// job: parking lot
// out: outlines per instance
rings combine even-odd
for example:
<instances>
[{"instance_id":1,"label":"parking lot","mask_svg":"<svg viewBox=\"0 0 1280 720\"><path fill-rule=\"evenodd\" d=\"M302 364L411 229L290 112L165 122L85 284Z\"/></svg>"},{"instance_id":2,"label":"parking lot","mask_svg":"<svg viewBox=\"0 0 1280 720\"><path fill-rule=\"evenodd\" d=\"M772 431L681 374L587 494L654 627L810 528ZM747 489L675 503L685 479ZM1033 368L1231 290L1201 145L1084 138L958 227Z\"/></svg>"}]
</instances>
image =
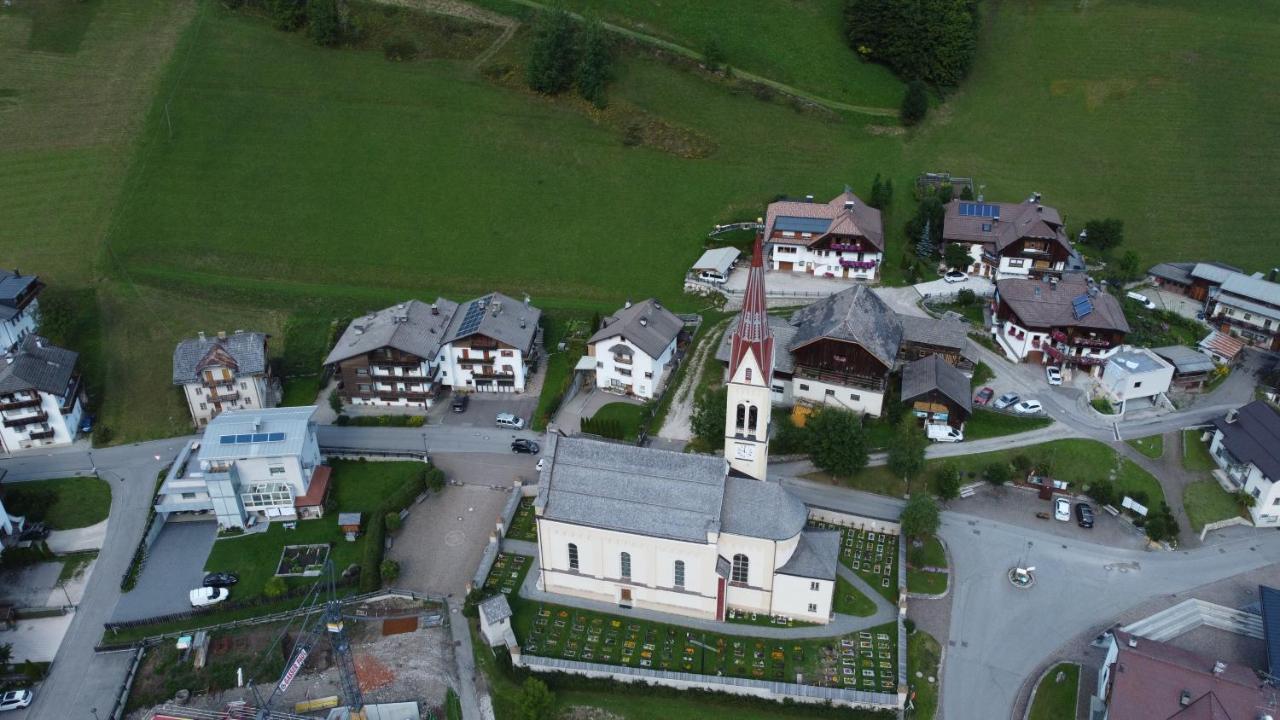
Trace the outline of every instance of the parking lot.
<instances>
[{"instance_id":1,"label":"parking lot","mask_svg":"<svg viewBox=\"0 0 1280 720\"><path fill-rule=\"evenodd\" d=\"M440 423L447 425L478 427L495 427L495 416L500 413L512 413L524 419L527 427L531 421L538 402L538 394L531 392L523 393L473 393L469 395L466 410L461 413L452 412L453 395L448 395L433 407L430 416L434 422L438 416Z\"/></svg>"},{"instance_id":2,"label":"parking lot","mask_svg":"<svg viewBox=\"0 0 1280 720\"><path fill-rule=\"evenodd\" d=\"M1053 519L1053 501L1039 499L1035 491L1009 486L980 486L973 497L950 502L949 509L1004 522L1021 525L1034 524L1036 529L1066 539L1121 548L1142 549L1146 546L1145 536L1105 511L1095 503L1089 503L1094 511L1094 526L1090 528L1078 527L1074 514L1074 505L1079 501L1073 496L1067 496L1073 504L1072 519L1066 522ZM1048 513L1051 519L1038 521L1036 513Z\"/></svg>"},{"instance_id":3,"label":"parking lot","mask_svg":"<svg viewBox=\"0 0 1280 720\"><path fill-rule=\"evenodd\" d=\"M216 537L216 524L212 522L171 522L166 525L149 551L146 563L134 589L122 595L110 620L116 622L190 611L191 607L188 598L189 591L201 585L205 573L203 568Z\"/></svg>"}]
</instances>

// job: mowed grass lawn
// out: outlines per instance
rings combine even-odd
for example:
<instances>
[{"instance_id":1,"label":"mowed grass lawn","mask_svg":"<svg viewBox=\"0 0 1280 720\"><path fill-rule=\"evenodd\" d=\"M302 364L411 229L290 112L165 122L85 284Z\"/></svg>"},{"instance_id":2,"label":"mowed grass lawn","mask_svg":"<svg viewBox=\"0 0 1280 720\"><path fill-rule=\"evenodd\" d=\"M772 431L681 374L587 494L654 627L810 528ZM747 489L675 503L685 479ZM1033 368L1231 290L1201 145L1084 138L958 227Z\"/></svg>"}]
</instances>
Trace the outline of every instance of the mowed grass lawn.
<instances>
[{"instance_id":1,"label":"mowed grass lawn","mask_svg":"<svg viewBox=\"0 0 1280 720\"><path fill-rule=\"evenodd\" d=\"M1034 699L1028 715L1029 720L1071 720L1076 717L1076 708L1079 680L1079 666L1072 663L1062 663L1050 669L1037 686ZM1056 681L1059 671L1064 675L1062 682Z\"/></svg>"},{"instance_id":2,"label":"mowed grass lawn","mask_svg":"<svg viewBox=\"0 0 1280 720\"><path fill-rule=\"evenodd\" d=\"M12 515L26 517L29 522L43 521L56 530L67 530L87 527L105 520L109 514L111 502L111 489L108 482L95 477L68 478L5 484L0 492L6 510Z\"/></svg>"},{"instance_id":3,"label":"mowed grass lawn","mask_svg":"<svg viewBox=\"0 0 1280 720\"><path fill-rule=\"evenodd\" d=\"M364 514L363 521L367 525L373 511L379 508L391 492L409 482L424 467L418 462L379 462L333 461L330 493L336 500L336 510L319 519L298 521L296 530L285 529L283 523L272 522L265 533L226 537L216 541L205 564L205 571L230 571L238 574L241 579L233 590L234 599L247 599L261 595L266 582L273 577L284 545L331 544L330 558L338 574L350 565L361 561L365 539L363 535L353 542L346 541L337 524L338 512L359 512ZM287 587L306 586L315 582L314 578L285 578Z\"/></svg>"},{"instance_id":4,"label":"mowed grass lawn","mask_svg":"<svg viewBox=\"0 0 1280 720\"><path fill-rule=\"evenodd\" d=\"M1202 431L1197 429L1186 429L1182 431L1183 449L1183 456L1182 460L1183 466L1186 470L1209 472L1218 467L1210 453L1208 443L1201 440Z\"/></svg>"},{"instance_id":5,"label":"mowed grass lawn","mask_svg":"<svg viewBox=\"0 0 1280 720\"><path fill-rule=\"evenodd\" d=\"M966 440L976 440L1015 434L1040 429L1053 423L1052 419L1045 417L1026 417L977 408L965 424L964 435Z\"/></svg>"},{"instance_id":6,"label":"mowed grass lawn","mask_svg":"<svg viewBox=\"0 0 1280 720\"><path fill-rule=\"evenodd\" d=\"M1141 438L1131 439L1126 442L1135 449L1147 457L1154 459L1161 457L1164 452L1164 443L1162 435L1155 435Z\"/></svg>"},{"instance_id":7,"label":"mowed grass lawn","mask_svg":"<svg viewBox=\"0 0 1280 720\"><path fill-rule=\"evenodd\" d=\"M1214 480L1201 480L1188 484L1183 493L1183 504L1193 530L1200 531L1205 524L1225 520L1242 514L1234 496L1228 493Z\"/></svg>"}]
</instances>

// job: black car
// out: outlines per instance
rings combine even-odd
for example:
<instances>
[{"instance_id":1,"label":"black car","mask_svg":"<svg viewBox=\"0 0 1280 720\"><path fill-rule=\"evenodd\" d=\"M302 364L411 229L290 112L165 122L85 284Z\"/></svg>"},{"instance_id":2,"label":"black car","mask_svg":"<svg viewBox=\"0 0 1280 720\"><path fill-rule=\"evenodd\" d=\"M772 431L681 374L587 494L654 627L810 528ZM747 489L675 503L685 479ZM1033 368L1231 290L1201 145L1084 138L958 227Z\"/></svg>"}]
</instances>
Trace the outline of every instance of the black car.
<instances>
[{"instance_id":1,"label":"black car","mask_svg":"<svg viewBox=\"0 0 1280 720\"><path fill-rule=\"evenodd\" d=\"M467 408L469 401L469 395L463 394L458 394L453 396L451 407L453 413L463 413Z\"/></svg>"},{"instance_id":2,"label":"black car","mask_svg":"<svg viewBox=\"0 0 1280 720\"><path fill-rule=\"evenodd\" d=\"M516 453L531 454L537 454L541 451L539 445L534 441L526 439L514 439L511 444L512 451Z\"/></svg>"},{"instance_id":3,"label":"black car","mask_svg":"<svg viewBox=\"0 0 1280 720\"><path fill-rule=\"evenodd\" d=\"M1077 503L1075 507L1075 513L1078 526L1085 528L1092 528L1094 524L1094 514L1090 505L1086 503Z\"/></svg>"},{"instance_id":4,"label":"black car","mask_svg":"<svg viewBox=\"0 0 1280 720\"><path fill-rule=\"evenodd\" d=\"M215 572L207 574L204 578L202 583L204 587L228 587L234 585L238 582L238 575L228 572Z\"/></svg>"}]
</instances>

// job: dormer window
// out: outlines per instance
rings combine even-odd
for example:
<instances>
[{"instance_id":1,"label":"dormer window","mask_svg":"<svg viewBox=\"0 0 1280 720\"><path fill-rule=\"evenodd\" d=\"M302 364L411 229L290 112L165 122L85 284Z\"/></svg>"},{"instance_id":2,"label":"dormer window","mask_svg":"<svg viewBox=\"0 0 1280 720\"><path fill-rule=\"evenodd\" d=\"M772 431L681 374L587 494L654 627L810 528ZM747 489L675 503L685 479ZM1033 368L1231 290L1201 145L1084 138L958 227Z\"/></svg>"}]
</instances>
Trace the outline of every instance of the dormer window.
<instances>
[{"instance_id":1,"label":"dormer window","mask_svg":"<svg viewBox=\"0 0 1280 720\"><path fill-rule=\"evenodd\" d=\"M992 225L989 223L982 223L982 231L988 233L992 231Z\"/></svg>"}]
</instances>

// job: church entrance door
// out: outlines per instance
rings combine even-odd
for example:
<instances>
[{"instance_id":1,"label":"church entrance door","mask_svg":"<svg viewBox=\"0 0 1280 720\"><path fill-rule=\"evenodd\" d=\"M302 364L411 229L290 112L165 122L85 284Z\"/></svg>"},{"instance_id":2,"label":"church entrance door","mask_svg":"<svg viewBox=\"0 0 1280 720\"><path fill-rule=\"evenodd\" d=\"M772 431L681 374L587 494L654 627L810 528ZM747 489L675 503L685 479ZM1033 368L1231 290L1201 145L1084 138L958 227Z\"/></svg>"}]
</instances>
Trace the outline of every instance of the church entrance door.
<instances>
[{"instance_id":1,"label":"church entrance door","mask_svg":"<svg viewBox=\"0 0 1280 720\"><path fill-rule=\"evenodd\" d=\"M622 588L619 603L620 607L629 608L632 606L632 594L630 588Z\"/></svg>"}]
</instances>

